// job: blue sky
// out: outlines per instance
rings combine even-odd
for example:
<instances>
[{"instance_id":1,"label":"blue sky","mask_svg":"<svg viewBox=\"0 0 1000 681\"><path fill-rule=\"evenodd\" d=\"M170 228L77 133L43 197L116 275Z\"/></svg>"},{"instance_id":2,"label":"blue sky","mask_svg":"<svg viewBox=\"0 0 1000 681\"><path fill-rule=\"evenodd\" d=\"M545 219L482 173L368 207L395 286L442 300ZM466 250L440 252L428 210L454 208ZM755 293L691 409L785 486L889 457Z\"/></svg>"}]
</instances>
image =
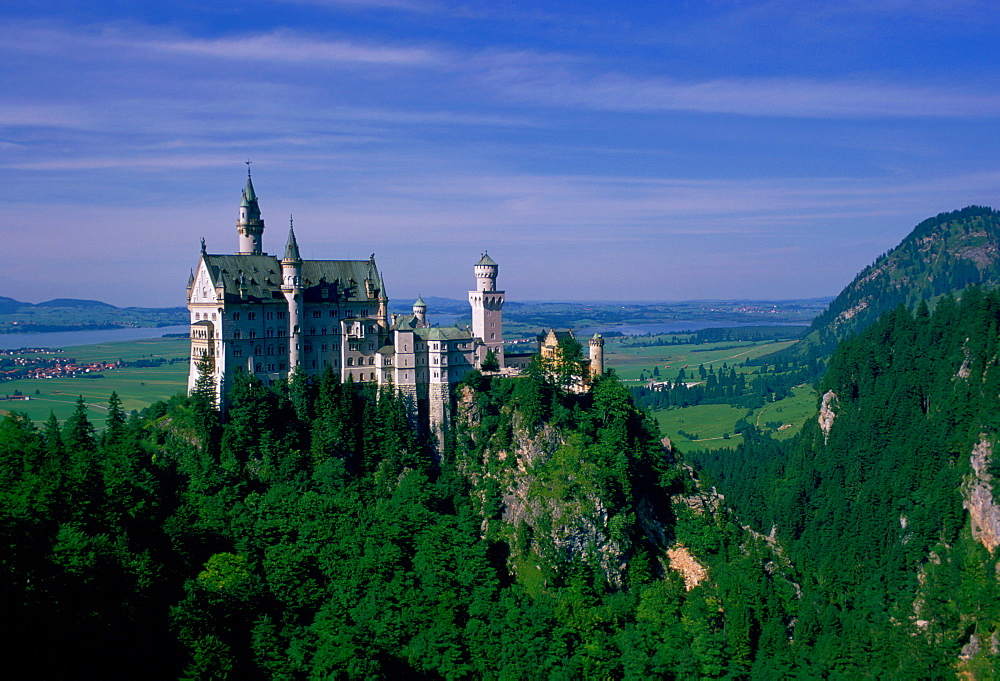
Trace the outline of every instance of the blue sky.
<instances>
[{"instance_id":1,"label":"blue sky","mask_svg":"<svg viewBox=\"0 0 1000 681\"><path fill-rule=\"evenodd\" d=\"M873 0L860 1L502 2L418 0L157 1L0 3L0 233L7 256L0 272L0 295L36 302L55 297L97 298L117 305L182 306L187 275L204 236L211 252L232 252L245 159L250 159L266 225L265 250L281 253L291 213L304 258L377 258L391 297L438 296L462 298L472 283L471 268L485 249L498 263L508 299L672 300L706 298L788 298L833 295L926 217L972 204L1000 206L1000 15L992 2Z\"/></svg>"}]
</instances>

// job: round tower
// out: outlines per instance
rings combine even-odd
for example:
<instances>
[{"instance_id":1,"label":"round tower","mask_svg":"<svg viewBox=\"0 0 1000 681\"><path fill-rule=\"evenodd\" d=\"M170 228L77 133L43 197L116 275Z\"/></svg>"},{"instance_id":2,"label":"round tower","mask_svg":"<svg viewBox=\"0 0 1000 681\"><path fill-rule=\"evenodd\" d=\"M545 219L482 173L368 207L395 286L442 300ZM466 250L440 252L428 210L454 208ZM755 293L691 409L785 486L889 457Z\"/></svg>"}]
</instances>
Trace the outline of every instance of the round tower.
<instances>
[{"instance_id":1,"label":"round tower","mask_svg":"<svg viewBox=\"0 0 1000 681\"><path fill-rule=\"evenodd\" d=\"M421 296L418 297L413 305L412 311L419 327L426 327L426 315L427 307Z\"/></svg>"},{"instance_id":2,"label":"round tower","mask_svg":"<svg viewBox=\"0 0 1000 681\"><path fill-rule=\"evenodd\" d=\"M258 200L253 187L248 164L248 173L247 182L242 194L242 199L237 226L239 237L239 255L262 255L262 235L264 228L264 222L261 217Z\"/></svg>"},{"instance_id":3,"label":"round tower","mask_svg":"<svg viewBox=\"0 0 1000 681\"><path fill-rule=\"evenodd\" d=\"M302 293L302 262L293 229L292 223L290 218L290 227L284 256L281 261L282 271L282 282L281 289L287 301L289 326L289 371L301 364L300 347L301 339Z\"/></svg>"},{"instance_id":4,"label":"round tower","mask_svg":"<svg viewBox=\"0 0 1000 681\"><path fill-rule=\"evenodd\" d=\"M476 290L468 292L472 315L472 334L483 342L479 359L480 364L488 352L492 351L497 358L501 368L505 367L502 324L502 308L505 298L505 292L496 288L496 279L498 271L498 265L487 253L483 253L480 260L474 267L476 282Z\"/></svg>"},{"instance_id":5,"label":"round tower","mask_svg":"<svg viewBox=\"0 0 1000 681\"><path fill-rule=\"evenodd\" d=\"M488 253L484 253L479 261L474 268L477 284L477 291L496 291L496 280L498 272L498 264L490 258Z\"/></svg>"},{"instance_id":6,"label":"round tower","mask_svg":"<svg viewBox=\"0 0 1000 681\"><path fill-rule=\"evenodd\" d=\"M589 341L590 371L592 376L599 376L604 374L604 359L603 355L604 341L603 337L598 333L593 336Z\"/></svg>"}]
</instances>

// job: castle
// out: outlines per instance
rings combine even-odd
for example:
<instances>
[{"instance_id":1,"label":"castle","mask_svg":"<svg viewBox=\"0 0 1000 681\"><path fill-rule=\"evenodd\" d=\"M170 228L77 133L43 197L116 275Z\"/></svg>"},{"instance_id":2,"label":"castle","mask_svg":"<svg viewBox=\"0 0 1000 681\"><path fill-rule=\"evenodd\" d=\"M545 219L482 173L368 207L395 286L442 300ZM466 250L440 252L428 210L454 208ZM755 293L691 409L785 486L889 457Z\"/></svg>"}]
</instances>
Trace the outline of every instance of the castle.
<instances>
[{"instance_id":1,"label":"castle","mask_svg":"<svg viewBox=\"0 0 1000 681\"><path fill-rule=\"evenodd\" d=\"M526 365L528 355L511 356L510 368L504 351L502 310L506 293L496 287L498 265L485 252L474 266L475 290L468 292L472 315L472 328L429 326L426 303L418 296L410 315L388 315L388 297L373 254L368 260L302 260L291 222L282 259L264 252L262 246L264 224L249 170L237 221L239 251L234 254L208 254L203 238L199 264L191 271L187 289L191 328L191 359L188 388L193 391L199 378L203 358L209 358L217 403L223 411L227 406L227 396L237 373L247 372L269 385L287 378L296 367L315 377L330 367L345 382L394 386L406 399L413 422L440 438L450 412L452 386L462 381L472 370L481 368L488 354L494 355L501 371L513 374ZM591 341L591 373L603 373L602 340L599 347Z\"/></svg>"}]
</instances>

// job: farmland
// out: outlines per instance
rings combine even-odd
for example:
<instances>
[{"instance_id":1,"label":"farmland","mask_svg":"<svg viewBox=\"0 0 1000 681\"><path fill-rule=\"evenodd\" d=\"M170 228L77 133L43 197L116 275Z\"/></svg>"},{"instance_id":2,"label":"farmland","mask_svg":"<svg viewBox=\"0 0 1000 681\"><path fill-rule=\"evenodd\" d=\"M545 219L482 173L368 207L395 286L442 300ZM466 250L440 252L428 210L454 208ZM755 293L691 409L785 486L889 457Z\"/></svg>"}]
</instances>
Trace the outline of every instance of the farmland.
<instances>
[{"instance_id":1,"label":"farmland","mask_svg":"<svg viewBox=\"0 0 1000 681\"><path fill-rule=\"evenodd\" d=\"M108 399L112 391L117 392L126 411L139 410L158 400L166 399L185 389L187 383L189 342L186 338L160 338L64 348L64 356L76 358L78 362L115 361L134 362L147 359L152 363L163 358L164 363L158 366L138 367L130 366L81 377L45 379L22 379L0 383L0 396L11 395L18 391L30 399L23 401L0 401L0 413L14 410L26 413L37 424L44 422L52 412L61 421L71 414L78 396L82 396L88 407L88 416L96 428L103 428L106 417Z\"/></svg>"}]
</instances>

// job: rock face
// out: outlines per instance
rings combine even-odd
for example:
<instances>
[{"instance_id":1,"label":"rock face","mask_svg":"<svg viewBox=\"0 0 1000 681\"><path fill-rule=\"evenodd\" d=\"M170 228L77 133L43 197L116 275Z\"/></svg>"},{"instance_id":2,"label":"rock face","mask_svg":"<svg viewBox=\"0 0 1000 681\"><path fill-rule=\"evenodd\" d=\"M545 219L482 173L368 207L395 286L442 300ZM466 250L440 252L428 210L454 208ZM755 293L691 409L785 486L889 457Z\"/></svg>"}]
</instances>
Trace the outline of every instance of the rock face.
<instances>
[{"instance_id":1,"label":"rock face","mask_svg":"<svg viewBox=\"0 0 1000 681\"><path fill-rule=\"evenodd\" d=\"M698 562L686 547L678 544L668 550L667 552L670 568L680 573L684 581L685 589L689 591L697 586L708 577L708 572L706 568Z\"/></svg>"},{"instance_id":2,"label":"rock face","mask_svg":"<svg viewBox=\"0 0 1000 681\"><path fill-rule=\"evenodd\" d=\"M983 436L971 452L970 461L973 472L966 480L963 486L963 507L969 511L973 537L992 553L1000 543L1000 507L994 502L992 487L993 476L989 472L989 466L992 456L992 443Z\"/></svg>"},{"instance_id":3,"label":"rock face","mask_svg":"<svg viewBox=\"0 0 1000 681\"><path fill-rule=\"evenodd\" d=\"M820 428L824 435L824 444L828 441L829 434L836 416L834 409L837 403L837 395L831 390L823 394L818 420Z\"/></svg>"},{"instance_id":4,"label":"rock face","mask_svg":"<svg viewBox=\"0 0 1000 681\"><path fill-rule=\"evenodd\" d=\"M484 538L502 541L509 546L508 567L523 583L544 586L559 570L559 566L582 562L603 573L611 586L623 586L631 547L627 529L636 519L635 510L609 508L600 491L601 470L581 456L581 446L552 426L545 425L533 430L524 427L515 409L512 414L512 437L503 450L485 449L480 460L460 462L459 468L472 484L482 505ZM471 425L478 425L479 415L472 395L467 393L459 399L459 417Z\"/></svg>"}]
</instances>

